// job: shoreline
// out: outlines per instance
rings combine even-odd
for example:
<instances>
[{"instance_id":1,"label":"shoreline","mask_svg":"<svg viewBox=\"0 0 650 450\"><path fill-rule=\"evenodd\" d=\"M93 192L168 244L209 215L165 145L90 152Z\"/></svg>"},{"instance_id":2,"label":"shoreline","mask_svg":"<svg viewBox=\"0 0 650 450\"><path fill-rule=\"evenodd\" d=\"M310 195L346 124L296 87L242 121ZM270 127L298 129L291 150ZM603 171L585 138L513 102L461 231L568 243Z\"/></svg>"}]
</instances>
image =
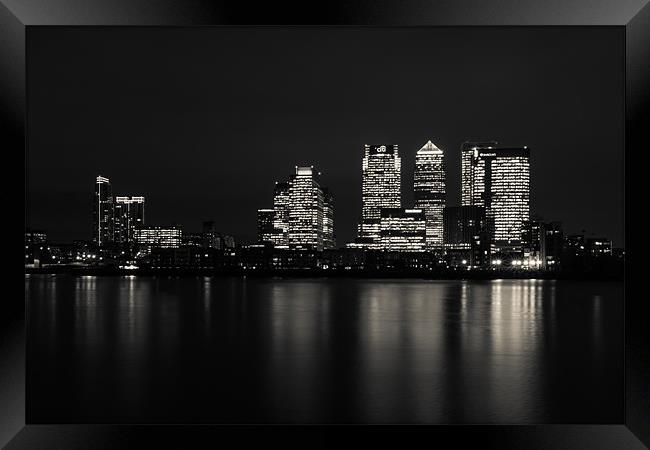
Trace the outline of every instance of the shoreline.
<instances>
[{"instance_id":1,"label":"shoreline","mask_svg":"<svg viewBox=\"0 0 650 450\"><path fill-rule=\"evenodd\" d=\"M276 270L249 270L235 269L231 270L197 269L128 269L106 268L70 267L47 267L43 268L25 268L25 275L62 275L116 277L121 276L136 276L195 277L199 276L218 277L282 278L330 278L387 279L391 278L412 279L447 280L476 280L521 279L566 280L583 281L624 281L624 274L606 274L595 272L536 272L482 271L476 270L471 273L451 270L430 270L426 271L410 270L350 270L298 269Z\"/></svg>"}]
</instances>

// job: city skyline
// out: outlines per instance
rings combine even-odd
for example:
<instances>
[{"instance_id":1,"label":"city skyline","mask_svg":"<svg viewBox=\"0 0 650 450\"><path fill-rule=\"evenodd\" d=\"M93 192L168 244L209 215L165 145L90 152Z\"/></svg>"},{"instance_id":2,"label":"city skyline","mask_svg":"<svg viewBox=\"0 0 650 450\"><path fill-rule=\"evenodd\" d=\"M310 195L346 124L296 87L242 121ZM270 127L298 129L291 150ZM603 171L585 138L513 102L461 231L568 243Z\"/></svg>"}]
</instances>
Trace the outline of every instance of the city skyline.
<instances>
[{"instance_id":1,"label":"city skyline","mask_svg":"<svg viewBox=\"0 0 650 450\"><path fill-rule=\"evenodd\" d=\"M251 32L223 29L146 34L133 29L122 35L99 29L78 40L73 30L59 31L29 44L36 74L28 80L31 94L44 100L29 108L27 225L48 230L54 240L67 241L87 233L91 226L87 213L90 203L87 181L103 171L124 194L145 195L148 223L177 223L186 229L200 230L201 221L213 219L219 229L234 232L247 241L255 238L256 209L270 206L272 185L296 165L313 165L323 172L323 181L337 193L337 236L342 243L356 238L361 199L358 195L340 196L340 192L361 192L359 150L364 144L397 143L403 160L402 185L411 187L415 154L429 138L446 152L448 205L459 205L460 143L496 139L503 145L528 145L536 151L531 172L533 211L550 220L561 217L566 230L578 232L584 228L623 244L624 216L623 90L624 74L620 69L621 45L613 30L599 29L577 32L570 29L520 30L369 30L256 30ZM411 204L413 194L403 191L404 204Z\"/></svg>"},{"instance_id":2,"label":"city skyline","mask_svg":"<svg viewBox=\"0 0 650 450\"><path fill-rule=\"evenodd\" d=\"M526 206L526 221L531 217L563 223L562 219L555 216L548 218L537 214L530 205L530 192L534 186L530 183L530 150L529 146L515 147L501 147L496 140L479 142L465 141L460 146L460 188L458 193L447 192L445 187L450 177L446 167L446 150L442 150L429 139L415 154L411 172L412 184L406 189L402 188L404 176L398 144L384 145L363 145L361 204L356 235L350 240L337 240L338 248L351 243L368 240L361 230L365 215L376 213L372 232L376 234L377 244L362 247L381 249L381 209L398 209L421 210L425 216L429 200L426 196L426 190L438 191L435 227L440 236L438 244L432 247L427 236L426 245L428 250L443 249L443 211L449 207L476 206L485 206L484 193L484 182L474 180L485 176L485 165L494 166L496 170L517 174L524 167ZM95 191L92 209L92 237L87 240L97 243L101 240L105 241L107 232L115 236L108 242L123 243L133 242L134 227L144 225L145 196L113 195L111 178L97 174L95 181ZM300 169L304 178L306 171L313 171L314 180L320 180L322 173L309 166L305 167L295 166L295 173L286 181L276 181L269 208L257 208L258 214L253 235L243 239L241 234L237 235L238 242L250 244L259 242L259 211L271 212L272 224L269 242L280 248L289 246L289 213L291 180L297 178ZM374 187L369 188L363 178L373 180L373 175L366 177L370 155L387 157L393 153L397 156L394 163L395 173L387 178L382 172ZM331 245L336 241L336 231L333 231L333 195L330 189L313 181L320 189L318 202L323 204L325 197L329 199L328 221L330 228L329 245L320 248L335 248ZM205 219L196 217L194 226L186 227L177 221L155 222L155 227L174 227L182 229L185 234L197 231L200 223L207 223ZM525 166L511 167L507 165L500 169L496 162L512 155L517 159L525 154ZM589 224L584 224L581 228L567 233L589 236L607 236L593 231ZM495 230L494 219L487 207L486 223L503 238L507 233ZM435 153L438 175L433 175L437 183L428 182L426 177L432 178L431 157ZM381 192L376 201L368 191L376 188ZM102 228L97 224L110 215L113 219ZM446 199L455 194L461 201L454 204ZM431 216L427 220L427 234L431 232ZM505 229L503 223L507 216L502 213L500 229ZM522 231L519 227L513 234L520 237ZM493 153L496 148L502 152L499 157ZM110 205L106 200L106 195L114 199ZM325 216L320 216L321 232ZM504 193L513 185L504 185ZM31 229L40 230L44 228L27 226ZM87 239L83 235L72 239ZM479 165L481 176L476 174ZM515 248L520 250L521 246L516 243ZM421 169L426 163L427 171ZM294 194L294 205L298 202ZM378 167L384 171L384 165ZM410 202L403 199L410 198Z\"/></svg>"}]
</instances>

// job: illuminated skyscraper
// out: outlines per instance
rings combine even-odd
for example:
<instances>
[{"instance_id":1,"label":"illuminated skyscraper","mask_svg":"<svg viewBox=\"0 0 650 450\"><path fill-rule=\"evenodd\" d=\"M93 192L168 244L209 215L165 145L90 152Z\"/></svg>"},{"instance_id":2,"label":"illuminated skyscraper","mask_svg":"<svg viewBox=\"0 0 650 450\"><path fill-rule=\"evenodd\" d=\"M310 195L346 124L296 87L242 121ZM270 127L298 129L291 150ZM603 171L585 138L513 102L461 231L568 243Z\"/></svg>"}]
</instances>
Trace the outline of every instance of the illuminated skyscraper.
<instances>
[{"instance_id":1,"label":"illuminated skyscraper","mask_svg":"<svg viewBox=\"0 0 650 450\"><path fill-rule=\"evenodd\" d=\"M288 215L289 201L289 182L276 182L274 190L273 206L274 212L274 217L273 222L274 228L272 242L277 247L286 247L288 244L288 239L289 219Z\"/></svg>"},{"instance_id":2,"label":"illuminated skyscraper","mask_svg":"<svg viewBox=\"0 0 650 450\"><path fill-rule=\"evenodd\" d=\"M383 208L381 211L380 226L380 235L381 249L389 251L405 252L424 251L426 247L426 221L424 211L420 209L390 208Z\"/></svg>"},{"instance_id":3,"label":"illuminated skyscraper","mask_svg":"<svg viewBox=\"0 0 650 450\"><path fill-rule=\"evenodd\" d=\"M323 249L332 249L336 247L336 244L334 232L334 199L330 190L323 187Z\"/></svg>"},{"instance_id":4,"label":"illuminated skyscraper","mask_svg":"<svg viewBox=\"0 0 650 450\"><path fill-rule=\"evenodd\" d=\"M401 159L399 155L398 145L365 145L362 166L362 218L359 228L359 239L369 248L379 248L381 244L381 208L401 208Z\"/></svg>"},{"instance_id":5,"label":"illuminated skyscraper","mask_svg":"<svg viewBox=\"0 0 650 450\"><path fill-rule=\"evenodd\" d=\"M319 250L323 250L323 193L318 180L319 174L311 167L296 167L295 174L291 177L289 190L288 229L288 243L291 248Z\"/></svg>"},{"instance_id":6,"label":"illuminated skyscraper","mask_svg":"<svg viewBox=\"0 0 650 450\"><path fill-rule=\"evenodd\" d=\"M443 249L443 213L445 206L445 171L443 151L437 147L429 140L416 154L414 178L414 193L415 207L423 210L426 217L426 238L427 250Z\"/></svg>"},{"instance_id":7,"label":"illuminated skyscraper","mask_svg":"<svg viewBox=\"0 0 650 450\"><path fill-rule=\"evenodd\" d=\"M97 176L95 186L93 205L93 241L96 245L101 246L113 242L113 224L114 220L113 213L113 200L111 184L109 179L101 176Z\"/></svg>"},{"instance_id":8,"label":"illuminated skyscraper","mask_svg":"<svg viewBox=\"0 0 650 450\"><path fill-rule=\"evenodd\" d=\"M474 160L475 150L484 149L492 149L497 147L498 143L495 141L488 142L464 142L461 146L461 206L469 206L473 204L472 199L472 164Z\"/></svg>"},{"instance_id":9,"label":"illuminated skyscraper","mask_svg":"<svg viewBox=\"0 0 650 450\"><path fill-rule=\"evenodd\" d=\"M144 225L144 208L145 198L142 196L135 196L131 197L125 196L116 196L114 204L114 241L118 243L129 243L133 242L135 229Z\"/></svg>"},{"instance_id":10,"label":"illuminated skyscraper","mask_svg":"<svg viewBox=\"0 0 650 450\"><path fill-rule=\"evenodd\" d=\"M530 151L527 147L519 148L500 148L485 146L474 146L464 152L462 156L466 158L470 149L469 167L463 175L463 192L468 192L468 199L469 205L485 207L491 254L509 254L521 252L522 223L529 219L530 185Z\"/></svg>"},{"instance_id":11,"label":"illuminated skyscraper","mask_svg":"<svg viewBox=\"0 0 650 450\"><path fill-rule=\"evenodd\" d=\"M274 209L258 209L257 214L257 239L259 243L273 243L274 219Z\"/></svg>"}]
</instances>

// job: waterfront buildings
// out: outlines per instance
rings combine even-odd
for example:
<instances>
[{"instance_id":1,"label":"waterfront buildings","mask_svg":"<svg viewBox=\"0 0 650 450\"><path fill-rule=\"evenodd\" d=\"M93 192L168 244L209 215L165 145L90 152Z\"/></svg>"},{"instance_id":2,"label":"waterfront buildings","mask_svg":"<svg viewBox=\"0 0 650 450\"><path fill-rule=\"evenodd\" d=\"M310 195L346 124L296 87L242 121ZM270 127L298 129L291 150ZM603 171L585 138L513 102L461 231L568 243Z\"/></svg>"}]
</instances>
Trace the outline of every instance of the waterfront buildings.
<instances>
[{"instance_id":1,"label":"waterfront buildings","mask_svg":"<svg viewBox=\"0 0 650 450\"><path fill-rule=\"evenodd\" d=\"M437 147L429 140L416 154L414 178L414 192L415 208L423 210L426 218L426 246L428 250L442 250L443 244L443 212L445 205L445 171L443 151Z\"/></svg>"}]
</instances>

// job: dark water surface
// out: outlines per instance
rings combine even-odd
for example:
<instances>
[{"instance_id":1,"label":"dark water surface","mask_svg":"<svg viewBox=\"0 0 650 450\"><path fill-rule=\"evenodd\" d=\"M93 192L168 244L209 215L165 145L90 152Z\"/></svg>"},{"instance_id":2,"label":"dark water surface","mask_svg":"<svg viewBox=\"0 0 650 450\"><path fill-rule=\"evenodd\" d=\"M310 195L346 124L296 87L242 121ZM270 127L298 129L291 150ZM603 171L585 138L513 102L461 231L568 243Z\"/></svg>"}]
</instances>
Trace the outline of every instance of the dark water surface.
<instances>
[{"instance_id":1,"label":"dark water surface","mask_svg":"<svg viewBox=\"0 0 650 450\"><path fill-rule=\"evenodd\" d=\"M311 423L316 422L439 423L619 423L623 421L623 291L622 283L533 280L453 281L340 279L298 279L119 277L25 275L28 306L27 373L27 422L158 422Z\"/></svg>"}]
</instances>

